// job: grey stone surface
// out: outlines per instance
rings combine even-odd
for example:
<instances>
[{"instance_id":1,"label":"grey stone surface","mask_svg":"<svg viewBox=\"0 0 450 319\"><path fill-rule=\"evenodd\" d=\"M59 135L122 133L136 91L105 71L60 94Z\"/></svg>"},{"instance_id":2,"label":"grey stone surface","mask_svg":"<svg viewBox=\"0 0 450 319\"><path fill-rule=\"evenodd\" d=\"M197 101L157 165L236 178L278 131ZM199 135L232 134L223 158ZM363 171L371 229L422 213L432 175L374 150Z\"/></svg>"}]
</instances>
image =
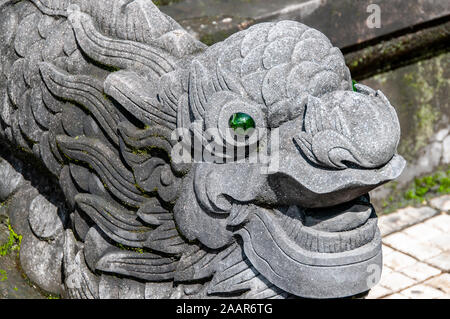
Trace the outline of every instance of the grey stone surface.
<instances>
[{"instance_id":1,"label":"grey stone surface","mask_svg":"<svg viewBox=\"0 0 450 319\"><path fill-rule=\"evenodd\" d=\"M44 241L29 235L23 238L21 246L20 257L20 263L23 270L29 279L44 291L58 295L61 294L61 274L63 251L63 240L62 235L50 242Z\"/></svg>"},{"instance_id":2,"label":"grey stone surface","mask_svg":"<svg viewBox=\"0 0 450 319\"><path fill-rule=\"evenodd\" d=\"M3 182L0 186L0 201L5 201L23 182L23 177L17 172L14 169L9 163L2 159L0 159L0 178Z\"/></svg>"},{"instance_id":3,"label":"grey stone surface","mask_svg":"<svg viewBox=\"0 0 450 319\"><path fill-rule=\"evenodd\" d=\"M36 236L45 240L50 240L55 239L58 235L62 233L63 229L63 222L58 214L58 208L51 203L41 195L39 195L30 203L28 219L31 229Z\"/></svg>"},{"instance_id":4,"label":"grey stone surface","mask_svg":"<svg viewBox=\"0 0 450 319\"><path fill-rule=\"evenodd\" d=\"M36 287L31 285L25 281L18 265L18 250L9 250L4 256L0 256L0 299L42 299L44 297ZM2 221L0 219L0 245L6 244L9 240L9 230L6 223L6 220ZM17 246L13 247L17 249Z\"/></svg>"},{"instance_id":5,"label":"grey stone surface","mask_svg":"<svg viewBox=\"0 0 450 319\"><path fill-rule=\"evenodd\" d=\"M64 227L63 223L65 219L62 214L58 212L59 209L41 195L37 195L31 202L28 209L28 225L30 230L24 231L20 254L21 267L29 279L43 290L56 295L61 295L61 275L64 239L63 236Z\"/></svg>"},{"instance_id":6,"label":"grey stone surface","mask_svg":"<svg viewBox=\"0 0 450 319\"><path fill-rule=\"evenodd\" d=\"M21 189L12 197L8 206L8 213L11 225L16 232L21 235L28 234L30 231L28 222L29 210L30 204L39 193L36 189L29 185L28 185Z\"/></svg>"},{"instance_id":7,"label":"grey stone surface","mask_svg":"<svg viewBox=\"0 0 450 319\"><path fill-rule=\"evenodd\" d=\"M59 1L6 1L1 8L0 16L14 36L1 43L1 139L9 144L9 148L44 168L51 178L49 185L58 181L68 207L66 211L59 195L31 182L19 190L12 198L9 214L12 222L24 235L21 263L28 277L45 290L71 298L211 298L218 297L261 298L285 298L290 297L329 298L353 296L369 290L380 278L367 281L367 267L381 266L381 237L367 192L401 175L406 162L396 151L400 136L400 125L395 111L383 93L362 85L354 86L342 54L321 32L294 21L286 21L258 24L210 47L198 42L148 0ZM199 161L181 161L176 150L204 154ZM242 134L247 124L257 132L245 138ZM172 137L175 129L185 129L180 141ZM229 151L236 148L241 153L229 157ZM245 113L246 123L234 122ZM265 129L270 139L261 134Z\"/></svg>"}]
</instances>

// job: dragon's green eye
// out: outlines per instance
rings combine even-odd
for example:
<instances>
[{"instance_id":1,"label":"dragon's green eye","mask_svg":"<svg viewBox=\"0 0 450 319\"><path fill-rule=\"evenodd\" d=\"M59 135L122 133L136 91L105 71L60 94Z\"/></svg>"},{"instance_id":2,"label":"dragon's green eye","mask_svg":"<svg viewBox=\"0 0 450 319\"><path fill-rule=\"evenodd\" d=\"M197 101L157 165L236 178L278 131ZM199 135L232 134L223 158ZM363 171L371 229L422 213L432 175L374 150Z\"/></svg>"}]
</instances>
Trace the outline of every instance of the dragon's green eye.
<instances>
[{"instance_id":1,"label":"dragon's green eye","mask_svg":"<svg viewBox=\"0 0 450 319\"><path fill-rule=\"evenodd\" d=\"M245 133L248 129L254 128L256 127L255 122L251 116L245 113L235 113L230 117L229 124L230 128L231 128L238 133L241 134Z\"/></svg>"},{"instance_id":2,"label":"dragon's green eye","mask_svg":"<svg viewBox=\"0 0 450 319\"><path fill-rule=\"evenodd\" d=\"M352 87L354 92L357 92L357 90L355 86L355 84L356 84L358 83L354 80L352 80Z\"/></svg>"}]
</instances>

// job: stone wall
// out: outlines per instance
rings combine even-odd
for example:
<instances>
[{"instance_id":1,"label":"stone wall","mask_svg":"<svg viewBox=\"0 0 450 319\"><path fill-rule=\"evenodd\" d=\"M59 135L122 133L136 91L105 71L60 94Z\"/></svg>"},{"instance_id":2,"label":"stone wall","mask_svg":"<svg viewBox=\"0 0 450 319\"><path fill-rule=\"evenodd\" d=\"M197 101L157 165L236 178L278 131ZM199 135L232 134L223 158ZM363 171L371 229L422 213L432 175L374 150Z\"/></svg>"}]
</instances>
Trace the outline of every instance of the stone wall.
<instances>
[{"instance_id":1,"label":"stone wall","mask_svg":"<svg viewBox=\"0 0 450 319\"><path fill-rule=\"evenodd\" d=\"M223 40L238 29L244 29L253 24L267 21L294 20L304 23L324 33L337 46L343 48L351 47L372 40L389 35L395 32L437 19L444 18L450 13L450 6L447 0L429 0L413 1L393 0L389 1L357 0L279 0L275 1L257 0L179 0L160 6L161 11L171 16L200 39L216 42ZM366 21L369 15L366 8L371 4L378 4L381 10L381 28L367 28Z\"/></svg>"},{"instance_id":2,"label":"stone wall","mask_svg":"<svg viewBox=\"0 0 450 319\"><path fill-rule=\"evenodd\" d=\"M402 136L398 152L407 159L408 164L402 175L398 178L395 184L399 190L404 189L417 177L431 174L439 169L448 170L450 163L450 107L448 98L450 87L450 53L445 53L435 57L365 79L362 83L381 90L390 98L399 115L402 131ZM372 196L381 207L383 199L390 196L392 191L392 184L386 186L373 191Z\"/></svg>"}]
</instances>

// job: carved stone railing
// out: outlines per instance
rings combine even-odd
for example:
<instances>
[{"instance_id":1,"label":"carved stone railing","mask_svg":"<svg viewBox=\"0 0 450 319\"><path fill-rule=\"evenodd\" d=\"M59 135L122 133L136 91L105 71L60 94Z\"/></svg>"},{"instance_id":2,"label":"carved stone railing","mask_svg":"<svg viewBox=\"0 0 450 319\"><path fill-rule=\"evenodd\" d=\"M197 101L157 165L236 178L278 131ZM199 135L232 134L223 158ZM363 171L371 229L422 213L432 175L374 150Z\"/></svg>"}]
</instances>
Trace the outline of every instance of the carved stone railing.
<instances>
[{"instance_id":1,"label":"carved stone railing","mask_svg":"<svg viewBox=\"0 0 450 319\"><path fill-rule=\"evenodd\" d=\"M406 163L395 153L401 135L396 112L383 94L362 85L354 85L341 53L323 34L300 23L291 21L258 24L210 47L194 39L172 19L159 11L150 0L107 0L1 1L0 14L1 75L0 80L1 108L0 137L17 156L28 154L26 161L40 163L58 182L66 200L53 201L36 191L22 192L23 202L15 195L9 218L20 225L26 243L21 252L21 262L29 265L31 260L46 260L41 267L26 266L25 273L44 289L68 298L161 297L191 298L224 297L254 298L291 297L330 298L351 296L367 291L377 283L381 270L381 239L367 192L397 177ZM208 153L209 159L180 160L178 155L186 151ZM56 270L62 275L49 284L45 266L51 274ZM212 131L218 147L211 147ZM41 259L33 259L39 251L44 252ZM230 149L238 151L238 155L228 156Z\"/></svg>"}]
</instances>

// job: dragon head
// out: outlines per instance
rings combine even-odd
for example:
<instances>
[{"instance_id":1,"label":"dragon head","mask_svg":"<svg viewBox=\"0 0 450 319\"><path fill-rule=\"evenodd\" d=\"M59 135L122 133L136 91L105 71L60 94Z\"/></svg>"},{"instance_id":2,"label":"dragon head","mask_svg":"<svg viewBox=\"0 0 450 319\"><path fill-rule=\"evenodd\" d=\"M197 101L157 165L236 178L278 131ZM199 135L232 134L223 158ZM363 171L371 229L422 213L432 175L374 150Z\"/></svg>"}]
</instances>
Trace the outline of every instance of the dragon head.
<instances>
[{"instance_id":1,"label":"dragon head","mask_svg":"<svg viewBox=\"0 0 450 319\"><path fill-rule=\"evenodd\" d=\"M367 280L373 271L381 268L381 242L375 213L368 195L370 190L399 176L406 163L396 152L400 136L399 123L394 109L384 95L363 85L353 84L342 53L320 32L294 21L258 24L210 47L199 42L147 0L51 1L33 1L35 13L26 17L18 29L16 51L27 57L14 63L8 94L16 107L6 108L2 115L16 109L8 131L21 147L28 147L58 179L70 209L71 227L64 230L64 257L65 285L70 296L114 296L112 288L145 291L146 296L233 296L253 298L295 296L321 298L346 297L369 290L378 280ZM29 33L30 25L36 25L36 42ZM42 40L45 27L52 36ZM33 229L42 230L39 217ZM126 277L121 282L110 273ZM62 17L52 21L47 15ZM195 156L183 157L184 151Z\"/></svg>"},{"instance_id":2,"label":"dragon head","mask_svg":"<svg viewBox=\"0 0 450 319\"><path fill-rule=\"evenodd\" d=\"M191 61L186 74L188 94L184 108L191 111L178 114L196 135L214 128L218 133L215 139L227 154L227 148L248 148L243 158L228 157L226 162L206 161L195 163L183 184L183 189L175 207L175 218L183 234L190 240L197 240L211 249L223 248L237 240L242 243L246 255L257 270L277 286L295 295L310 297L335 297L334 291L350 295L369 290L365 279L368 265L381 263L380 235L377 230L376 217L367 194L370 190L399 176L406 162L395 153L400 137L399 123L394 109L383 94L360 84L353 85L342 54L324 35L297 22L285 21L257 25L209 48L205 53ZM252 132L257 137L238 140L238 129L256 128ZM263 151L268 159L264 164L254 160ZM201 144L204 149L209 140L204 138ZM260 129L268 134L255 134Z\"/></svg>"}]
</instances>

